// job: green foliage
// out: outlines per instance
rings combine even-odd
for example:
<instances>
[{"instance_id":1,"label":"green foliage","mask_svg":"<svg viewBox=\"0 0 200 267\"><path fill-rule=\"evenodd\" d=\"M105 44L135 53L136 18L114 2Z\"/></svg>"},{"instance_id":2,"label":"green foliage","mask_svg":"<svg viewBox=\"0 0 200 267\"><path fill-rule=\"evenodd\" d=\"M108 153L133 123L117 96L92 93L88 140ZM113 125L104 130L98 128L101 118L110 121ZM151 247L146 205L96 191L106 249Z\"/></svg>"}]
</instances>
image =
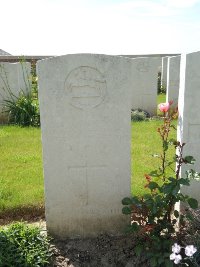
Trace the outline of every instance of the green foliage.
<instances>
[{"instance_id":1,"label":"green foliage","mask_svg":"<svg viewBox=\"0 0 200 267\"><path fill-rule=\"evenodd\" d=\"M23 60L19 63L21 63L21 67L23 72L23 76L25 87L26 88L20 91L19 95L15 95L12 91L10 87L8 79L7 74L3 66L4 65L0 65L0 77L2 80L5 87L1 88L6 96L3 101L4 112L8 114L9 123L18 125L23 126L40 126L40 118L38 101L37 96L37 83L35 82L35 78L33 75L33 88L30 79L28 75L27 69L25 68Z\"/></svg>"},{"instance_id":2,"label":"green foliage","mask_svg":"<svg viewBox=\"0 0 200 267\"><path fill-rule=\"evenodd\" d=\"M143 121L147 120L150 116L151 115L147 112L141 109L136 109L138 110L131 110L131 120L134 121Z\"/></svg>"},{"instance_id":3,"label":"green foliage","mask_svg":"<svg viewBox=\"0 0 200 267\"><path fill-rule=\"evenodd\" d=\"M158 72L157 85L157 94L166 94L166 86L164 85L162 85L161 76L161 72Z\"/></svg>"},{"instance_id":4,"label":"green foliage","mask_svg":"<svg viewBox=\"0 0 200 267\"><path fill-rule=\"evenodd\" d=\"M139 239L139 248L137 245L135 253L140 253L145 252L150 262L150 266L154 267L169 266L173 266L173 263L170 261L171 247L175 240L178 236L175 230L177 222L179 222L181 231L185 224L185 220L184 216L180 215L178 210L175 209L175 204L180 201L187 203L192 209L196 209L198 206L198 201L181 193L179 188L183 185L189 187L191 178L198 178L198 173L192 170L187 173L186 177L180 177L180 169L183 164L194 164L195 160L192 156L183 156L183 150L185 143L182 144L173 139L169 139L169 133L173 127L172 121L175 116L176 115L165 112L162 126L157 129L160 136L162 147L162 151L153 155L154 158L158 158L160 160L160 164L159 168L151 172L150 175L145 174L146 182L145 188L150 191L142 196L125 197L122 201L123 206L122 213L131 216L131 224L128 228L129 232L135 233ZM167 158L167 153L170 146L174 146L177 153L170 162ZM176 169L174 177L167 177L167 169L176 162Z\"/></svg>"},{"instance_id":5,"label":"green foliage","mask_svg":"<svg viewBox=\"0 0 200 267\"><path fill-rule=\"evenodd\" d=\"M51 257L50 248L49 238L44 235L40 233L40 229L38 227L28 226L24 223L16 223L6 227L2 228L0 231L0 267L34 267L47 266Z\"/></svg>"},{"instance_id":6,"label":"green foliage","mask_svg":"<svg viewBox=\"0 0 200 267\"><path fill-rule=\"evenodd\" d=\"M9 99L4 100L5 112L9 113L9 123L18 125L23 126L39 126L40 124L40 118L38 102L35 102L35 101L32 96L32 92L28 93L30 92L24 93L26 92L22 91L18 97L13 97Z\"/></svg>"}]
</instances>

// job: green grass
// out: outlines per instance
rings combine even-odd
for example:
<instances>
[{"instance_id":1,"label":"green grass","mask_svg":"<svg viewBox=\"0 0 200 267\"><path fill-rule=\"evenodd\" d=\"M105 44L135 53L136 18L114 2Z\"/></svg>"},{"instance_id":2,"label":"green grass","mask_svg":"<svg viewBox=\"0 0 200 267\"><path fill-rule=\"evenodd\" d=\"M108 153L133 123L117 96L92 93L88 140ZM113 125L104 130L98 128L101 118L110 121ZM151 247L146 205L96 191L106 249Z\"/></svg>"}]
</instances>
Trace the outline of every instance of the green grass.
<instances>
[{"instance_id":1,"label":"green grass","mask_svg":"<svg viewBox=\"0 0 200 267\"><path fill-rule=\"evenodd\" d=\"M4 212L7 210L15 210L19 208L35 207L42 206L44 202L43 173L42 164L41 132L39 128L22 128L14 126L1 126L0 129L0 207L0 213ZM156 129L161 125L162 121L156 120L143 122L136 122L132 123L131 168L131 186L133 194L140 194L144 193L144 186L145 182L144 174L155 170L159 165L158 159L150 156L155 153L158 153L161 148L161 144L159 136ZM171 157L175 151L170 150ZM175 130L172 136L175 137Z\"/></svg>"},{"instance_id":2,"label":"green grass","mask_svg":"<svg viewBox=\"0 0 200 267\"><path fill-rule=\"evenodd\" d=\"M1 126L0 129L0 200L0 211L25 206L40 205L44 202L43 195L44 190L43 187L43 180L42 159L40 129L38 128L22 128L14 126Z\"/></svg>"},{"instance_id":3,"label":"green grass","mask_svg":"<svg viewBox=\"0 0 200 267\"><path fill-rule=\"evenodd\" d=\"M132 194L140 195L144 193L145 191L144 185L147 184L143 174L147 174L157 169L161 165L159 159L152 156L154 154L159 154L161 151L161 140L157 130L160 126L162 124L162 120L153 120L148 122L144 122L146 121L132 123L132 129L131 152L131 190ZM173 147L170 147L168 151L168 158L171 159L174 155L175 151ZM170 134L170 138L176 138L176 133L174 129ZM168 175L174 175L173 171L168 170ZM176 121L173 122L176 124Z\"/></svg>"},{"instance_id":4,"label":"green grass","mask_svg":"<svg viewBox=\"0 0 200 267\"><path fill-rule=\"evenodd\" d=\"M157 97L157 101L158 105L160 103L165 103L166 101L166 94L159 94Z\"/></svg>"}]
</instances>

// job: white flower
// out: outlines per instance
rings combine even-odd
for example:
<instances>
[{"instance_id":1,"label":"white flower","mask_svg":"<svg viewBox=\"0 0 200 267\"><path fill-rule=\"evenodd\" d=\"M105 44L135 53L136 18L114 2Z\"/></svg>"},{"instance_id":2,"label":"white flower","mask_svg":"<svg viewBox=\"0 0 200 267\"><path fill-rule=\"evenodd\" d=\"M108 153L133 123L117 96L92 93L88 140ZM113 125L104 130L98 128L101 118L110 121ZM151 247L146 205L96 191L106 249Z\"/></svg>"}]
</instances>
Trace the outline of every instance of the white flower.
<instances>
[{"instance_id":1,"label":"white flower","mask_svg":"<svg viewBox=\"0 0 200 267\"><path fill-rule=\"evenodd\" d=\"M178 263L182 260L182 256L180 254L176 255L175 253L175 257L174 262L176 264L180 264Z\"/></svg>"},{"instance_id":2,"label":"white flower","mask_svg":"<svg viewBox=\"0 0 200 267\"><path fill-rule=\"evenodd\" d=\"M186 256L192 257L193 255L197 250L193 245L189 245L185 247L185 252Z\"/></svg>"},{"instance_id":3,"label":"white flower","mask_svg":"<svg viewBox=\"0 0 200 267\"><path fill-rule=\"evenodd\" d=\"M181 249L181 248L176 242L172 247L172 252L177 254L180 253Z\"/></svg>"},{"instance_id":4,"label":"white flower","mask_svg":"<svg viewBox=\"0 0 200 267\"><path fill-rule=\"evenodd\" d=\"M174 253L173 252L170 256L170 260L175 260L176 254Z\"/></svg>"},{"instance_id":5,"label":"white flower","mask_svg":"<svg viewBox=\"0 0 200 267\"><path fill-rule=\"evenodd\" d=\"M179 253L178 255L174 253L173 252L170 256L170 260L173 260L175 264L179 264L180 260L181 262L182 257Z\"/></svg>"}]
</instances>

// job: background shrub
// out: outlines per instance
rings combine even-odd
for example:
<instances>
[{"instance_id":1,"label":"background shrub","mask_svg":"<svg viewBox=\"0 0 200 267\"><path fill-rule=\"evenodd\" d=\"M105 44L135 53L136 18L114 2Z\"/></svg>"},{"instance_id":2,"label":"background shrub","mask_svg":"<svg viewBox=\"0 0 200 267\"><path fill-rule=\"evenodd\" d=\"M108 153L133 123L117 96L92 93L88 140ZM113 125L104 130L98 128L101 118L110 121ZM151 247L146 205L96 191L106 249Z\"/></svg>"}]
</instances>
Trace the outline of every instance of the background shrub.
<instances>
[{"instance_id":1,"label":"background shrub","mask_svg":"<svg viewBox=\"0 0 200 267\"><path fill-rule=\"evenodd\" d=\"M15 95L10 87L7 75L4 67L0 65L1 69L0 76L4 84L4 88L2 88L6 94L7 98L3 100L3 104L4 112L8 114L8 122L12 124L23 126L40 126L40 117L38 100L37 87L37 78L33 72L31 73L31 77L29 77L29 73L24 65L24 61L22 58L21 62L21 66L23 73L23 77L25 85L25 89L20 91L19 95Z\"/></svg>"},{"instance_id":2,"label":"background shrub","mask_svg":"<svg viewBox=\"0 0 200 267\"><path fill-rule=\"evenodd\" d=\"M135 109L137 110L132 109L131 112L131 120L134 121L143 121L148 119L149 117L150 119L150 114L148 112L141 109Z\"/></svg>"},{"instance_id":3,"label":"background shrub","mask_svg":"<svg viewBox=\"0 0 200 267\"><path fill-rule=\"evenodd\" d=\"M39 126L40 124L40 117L38 101L33 98L32 92L27 92L21 91L19 97L13 97L9 99L4 100L4 104L5 110L9 115L9 123L18 125L23 126Z\"/></svg>"}]
</instances>

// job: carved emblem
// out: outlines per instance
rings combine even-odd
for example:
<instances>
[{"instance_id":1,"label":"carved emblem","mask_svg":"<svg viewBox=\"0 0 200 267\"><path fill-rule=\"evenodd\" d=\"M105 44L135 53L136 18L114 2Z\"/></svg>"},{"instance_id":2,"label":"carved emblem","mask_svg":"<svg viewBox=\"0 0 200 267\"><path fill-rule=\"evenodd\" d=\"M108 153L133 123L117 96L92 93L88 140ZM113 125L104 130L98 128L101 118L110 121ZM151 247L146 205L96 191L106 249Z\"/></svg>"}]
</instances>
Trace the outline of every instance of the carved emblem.
<instances>
[{"instance_id":1,"label":"carved emblem","mask_svg":"<svg viewBox=\"0 0 200 267\"><path fill-rule=\"evenodd\" d=\"M100 71L95 68L94 68L87 66L80 66L80 67L73 69L68 75L65 81L65 89L69 98L71 105L77 108L83 109L87 109L94 108L101 104L103 101L106 95L106 81L103 75Z\"/></svg>"}]
</instances>

